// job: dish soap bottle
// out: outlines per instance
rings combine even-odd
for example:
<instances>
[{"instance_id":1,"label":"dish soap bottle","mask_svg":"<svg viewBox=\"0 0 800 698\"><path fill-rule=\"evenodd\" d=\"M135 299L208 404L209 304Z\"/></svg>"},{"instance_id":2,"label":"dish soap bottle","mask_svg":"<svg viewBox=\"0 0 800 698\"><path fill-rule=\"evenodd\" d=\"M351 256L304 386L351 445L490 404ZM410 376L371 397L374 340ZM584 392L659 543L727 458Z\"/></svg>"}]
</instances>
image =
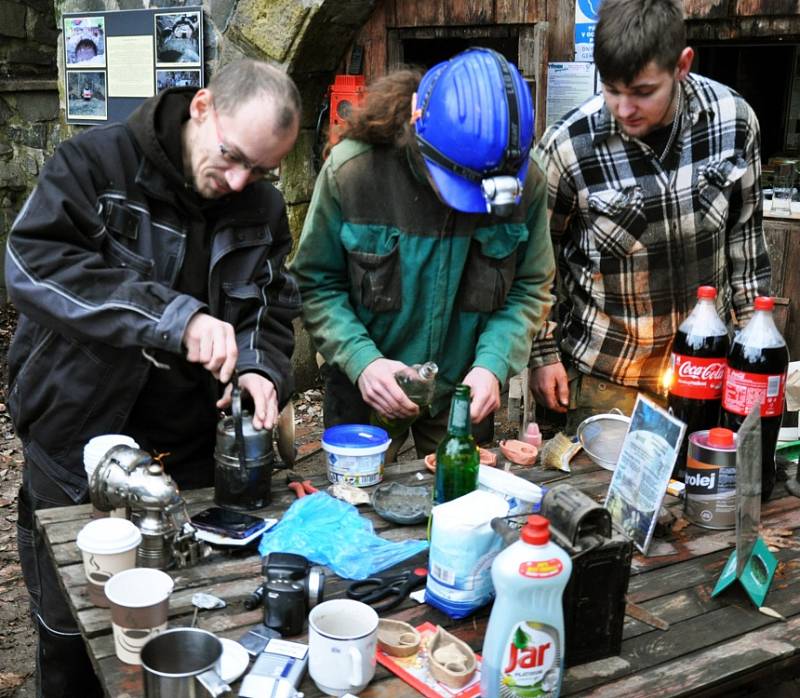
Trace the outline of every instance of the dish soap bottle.
<instances>
[{"instance_id":1,"label":"dish soap bottle","mask_svg":"<svg viewBox=\"0 0 800 698\"><path fill-rule=\"evenodd\" d=\"M430 361L423 364L415 364L395 373L394 376L397 383L412 402L422 409L432 403L435 387L435 380L439 369L436 363ZM374 410L371 413L371 423L386 430L392 439L402 436L414 421L417 417L403 418L388 418Z\"/></svg>"},{"instance_id":2,"label":"dish soap bottle","mask_svg":"<svg viewBox=\"0 0 800 698\"><path fill-rule=\"evenodd\" d=\"M481 695L508 698L555 698L559 697L564 663L564 621L562 596L572 570L571 558L562 548L550 541L549 520L533 514L522 529L520 539L498 554L492 565L491 574L496 594L482 650Z\"/></svg>"}]
</instances>

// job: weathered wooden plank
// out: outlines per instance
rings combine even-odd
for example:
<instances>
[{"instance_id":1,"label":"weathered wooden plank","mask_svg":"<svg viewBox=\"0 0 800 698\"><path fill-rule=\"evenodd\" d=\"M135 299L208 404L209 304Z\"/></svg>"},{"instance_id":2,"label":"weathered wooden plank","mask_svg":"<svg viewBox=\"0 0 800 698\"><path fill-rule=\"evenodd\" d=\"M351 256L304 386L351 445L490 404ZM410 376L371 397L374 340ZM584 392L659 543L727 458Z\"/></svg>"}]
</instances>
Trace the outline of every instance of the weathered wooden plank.
<instances>
[{"instance_id":1,"label":"weathered wooden plank","mask_svg":"<svg viewBox=\"0 0 800 698\"><path fill-rule=\"evenodd\" d=\"M446 0L446 17L445 24L450 25L480 25L491 24L495 22L495 15L494 0Z\"/></svg>"},{"instance_id":2,"label":"weathered wooden plank","mask_svg":"<svg viewBox=\"0 0 800 698\"><path fill-rule=\"evenodd\" d=\"M690 20L704 20L726 18L729 4L728 0L683 0L685 16Z\"/></svg>"},{"instance_id":3,"label":"weathered wooden plank","mask_svg":"<svg viewBox=\"0 0 800 698\"><path fill-rule=\"evenodd\" d=\"M742 16L786 15L797 15L800 11L800 2L797 0L737 0L734 11L735 15Z\"/></svg>"},{"instance_id":4,"label":"weathered wooden plank","mask_svg":"<svg viewBox=\"0 0 800 698\"><path fill-rule=\"evenodd\" d=\"M549 26L549 36L548 47L549 61L553 62L568 61L574 60L574 37L575 15L575 0L547 0L547 19Z\"/></svg>"},{"instance_id":5,"label":"weathered wooden plank","mask_svg":"<svg viewBox=\"0 0 800 698\"><path fill-rule=\"evenodd\" d=\"M532 24L546 19L546 0L495 0L495 9L494 14L496 23L523 24Z\"/></svg>"},{"instance_id":6,"label":"weathered wooden plank","mask_svg":"<svg viewBox=\"0 0 800 698\"><path fill-rule=\"evenodd\" d=\"M395 9L395 27L409 27L439 25L444 24L446 19L446 0L396 0Z\"/></svg>"},{"instance_id":7,"label":"weathered wooden plank","mask_svg":"<svg viewBox=\"0 0 800 698\"><path fill-rule=\"evenodd\" d=\"M599 687L571 695L599 698L623 696L627 698L651 698L707 695L710 689L714 689L714 695L725 695L725 686L741 683L747 675L755 672L757 668L789 661L794 666L800 665L800 650L796 639L800 636L800 617L795 617L784 623L776 623L743 636L734 638L691 654ZM681 686L676 686L676 677L680 677Z\"/></svg>"}]
</instances>

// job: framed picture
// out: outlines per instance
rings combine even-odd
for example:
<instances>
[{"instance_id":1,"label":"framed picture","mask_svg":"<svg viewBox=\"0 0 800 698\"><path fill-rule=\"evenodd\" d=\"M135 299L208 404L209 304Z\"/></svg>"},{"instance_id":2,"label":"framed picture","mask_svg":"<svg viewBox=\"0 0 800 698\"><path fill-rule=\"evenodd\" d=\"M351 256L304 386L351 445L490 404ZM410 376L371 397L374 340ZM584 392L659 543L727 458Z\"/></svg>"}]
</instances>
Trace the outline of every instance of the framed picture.
<instances>
[{"instance_id":1,"label":"framed picture","mask_svg":"<svg viewBox=\"0 0 800 698\"><path fill-rule=\"evenodd\" d=\"M172 87L201 87L201 71L198 69L187 70L159 69L156 72L156 89L157 93Z\"/></svg>"},{"instance_id":2,"label":"framed picture","mask_svg":"<svg viewBox=\"0 0 800 698\"><path fill-rule=\"evenodd\" d=\"M82 68L106 66L106 45L105 18L101 16L89 16L85 17L64 17L64 33L65 61L67 68L78 67Z\"/></svg>"},{"instance_id":3,"label":"framed picture","mask_svg":"<svg viewBox=\"0 0 800 698\"><path fill-rule=\"evenodd\" d=\"M685 423L677 419L653 402L640 394L635 404L630 423L610 485L605 502L615 524L629 536L640 551L646 554L655 526L660 508L686 427Z\"/></svg>"},{"instance_id":4,"label":"framed picture","mask_svg":"<svg viewBox=\"0 0 800 698\"><path fill-rule=\"evenodd\" d=\"M106 121L107 117L107 102L106 73L102 71L93 71L76 70L67 72L67 115L70 120Z\"/></svg>"},{"instance_id":5,"label":"framed picture","mask_svg":"<svg viewBox=\"0 0 800 698\"><path fill-rule=\"evenodd\" d=\"M174 12L155 14L156 58L156 67L170 66L177 67L189 65L199 66L202 61L202 41L201 12Z\"/></svg>"}]
</instances>

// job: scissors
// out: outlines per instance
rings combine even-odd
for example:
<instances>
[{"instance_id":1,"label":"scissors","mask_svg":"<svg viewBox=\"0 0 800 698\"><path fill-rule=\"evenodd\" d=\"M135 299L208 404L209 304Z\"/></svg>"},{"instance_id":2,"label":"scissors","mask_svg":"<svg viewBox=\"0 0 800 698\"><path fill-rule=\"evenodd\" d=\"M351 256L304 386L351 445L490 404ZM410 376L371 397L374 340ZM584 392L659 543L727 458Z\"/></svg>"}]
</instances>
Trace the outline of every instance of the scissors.
<instances>
[{"instance_id":1,"label":"scissors","mask_svg":"<svg viewBox=\"0 0 800 698\"><path fill-rule=\"evenodd\" d=\"M373 577L353 583L347 588L347 597L372 605L375 611L379 613L390 610L400 605L411 592L424 584L427 577L427 570L423 568L407 569L395 576L385 577ZM383 603L375 603L383 600Z\"/></svg>"}]
</instances>

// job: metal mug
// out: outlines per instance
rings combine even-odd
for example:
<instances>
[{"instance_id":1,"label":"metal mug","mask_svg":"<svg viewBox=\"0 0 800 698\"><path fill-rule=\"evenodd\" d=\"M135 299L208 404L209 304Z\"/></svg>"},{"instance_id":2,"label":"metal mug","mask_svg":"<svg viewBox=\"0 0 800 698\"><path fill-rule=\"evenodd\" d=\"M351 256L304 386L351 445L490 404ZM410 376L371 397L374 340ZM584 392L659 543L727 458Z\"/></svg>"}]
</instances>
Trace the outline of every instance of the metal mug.
<instances>
[{"instance_id":1,"label":"metal mug","mask_svg":"<svg viewBox=\"0 0 800 698\"><path fill-rule=\"evenodd\" d=\"M197 628L177 628L164 631L148 640L141 650L141 661L144 684L144 694L146 698L213 698L229 693L231 688L219 677L216 669L223 650L222 643L213 633Z\"/></svg>"}]
</instances>

